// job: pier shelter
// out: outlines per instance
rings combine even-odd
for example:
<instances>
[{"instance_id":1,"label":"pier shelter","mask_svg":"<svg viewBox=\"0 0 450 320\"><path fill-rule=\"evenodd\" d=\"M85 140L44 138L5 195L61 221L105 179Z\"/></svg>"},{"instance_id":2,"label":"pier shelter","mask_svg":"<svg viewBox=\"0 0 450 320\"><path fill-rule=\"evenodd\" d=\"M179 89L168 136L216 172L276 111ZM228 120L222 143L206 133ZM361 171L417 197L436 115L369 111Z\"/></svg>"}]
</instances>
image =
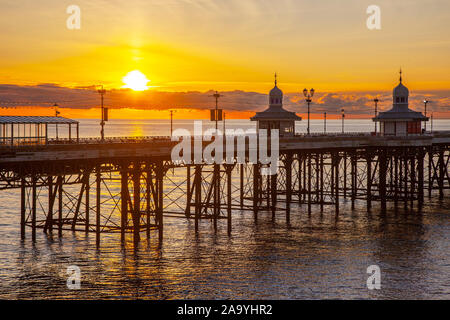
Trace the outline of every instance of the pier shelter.
<instances>
[{"instance_id":1,"label":"pier shelter","mask_svg":"<svg viewBox=\"0 0 450 320\"><path fill-rule=\"evenodd\" d=\"M12 146L17 145L40 145L47 144L49 139L60 140L60 134L67 131L66 137L60 141L74 142L79 140L79 123L78 121L62 117L46 116L0 116L0 145L8 145ZM75 137L72 136L72 129L74 129Z\"/></svg>"},{"instance_id":2,"label":"pier shelter","mask_svg":"<svg viewBox=\"0 0 450 320\"><path fill-rule=\"evenodd\" d=\"M274 88L270 91L269 96L269 108L262 112L257 112L255 116L251 117L251 121L257 121L257 130L262 129L267 129L269 135L271 129L279 129L279 133L280 137L293 136L295 135L295 121L301 121L301 117L297 116L295 112L288 111L283 108L283 93L277 86L277 81L275 76L275 84Z\"/></svg>"},{"instance_id":3,"label":"pier shelter","mask_svg":"<svg viewBox=\"0 0 450 320\"><path fill-rule=\"evenodd\" d=\"M420 112L409 109L409 91L407 87L402 84L401 70L400 73L400 82L398 86L394 88L393 95L393 108L385 112L380 112L377 117L372 118L373 121L380 122L380 134L386 136L390 135L397 136L405 136L411 134L422 134L422 121L428 121L428 117L425 116Z\"/></svg>"}]
</instances>

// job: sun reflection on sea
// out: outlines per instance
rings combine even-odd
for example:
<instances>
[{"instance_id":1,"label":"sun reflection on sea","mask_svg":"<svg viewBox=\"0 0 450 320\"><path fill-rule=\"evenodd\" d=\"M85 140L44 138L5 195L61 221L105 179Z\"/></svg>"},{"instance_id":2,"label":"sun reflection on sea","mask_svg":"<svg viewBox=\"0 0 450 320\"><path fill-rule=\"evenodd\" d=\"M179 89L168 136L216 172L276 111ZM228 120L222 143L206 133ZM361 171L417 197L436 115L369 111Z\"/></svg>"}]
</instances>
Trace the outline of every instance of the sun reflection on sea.
<instances>
[{"instance_id":1,"label":"sun reflection on sea","mask_svg":"<svg viewBox=\"0 0 450 320\"><path fill-rule=\"evenodd\" d=\"M143 126L141 124L137 123L135 124L133 124L131 130L131 135L132 137L136 137L143 136L144 134Z\"/></svg>"}]
</instances>

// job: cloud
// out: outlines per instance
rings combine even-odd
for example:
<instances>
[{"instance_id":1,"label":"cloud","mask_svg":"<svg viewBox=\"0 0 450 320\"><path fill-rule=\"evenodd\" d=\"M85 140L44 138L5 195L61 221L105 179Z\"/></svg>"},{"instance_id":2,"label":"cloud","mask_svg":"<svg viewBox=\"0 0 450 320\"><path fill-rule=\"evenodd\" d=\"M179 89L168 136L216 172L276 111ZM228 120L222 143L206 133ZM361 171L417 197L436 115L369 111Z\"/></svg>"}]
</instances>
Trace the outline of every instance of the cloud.
<instances>
[{"instance_id":1,"label":"cloud","mask_svg":"<svg viewBox=\"0 0 450 320\"><path fill-rule=\"evenodd\" d=\"M0 84L0 107L29 106L52 107L55 102L62 108L86 109L99 106L100 102L99 95L94 87L81 87L69 88L50 83L28 86L5 84ZM127 108L156 110L179 109L198 109L202 110L214 107L214 91L200 92L196 91L178 92L167 92L151 90L142 92L134 92L128 89L114 89L108 91L105 97L105 105L111 108ZM314 95L311 107L311 113L317 113L340 114L342 107L348 115L372 115L374 111L374 98L379 97L379 111L384 111L392 108L392 92L375 93L347 92L319 92ZM267 108L268 100L267 94L237 90L233 91L221 92L220 107L229 111L262 111ZM423 110L423 99L431 100L430 111L450 113L450 90L427 92L414 92L410 98L410 108L418 110ZM303 95L296 93L285 93L284 108L299 113L306 113L306 106Z\"/></svg>"}]
</instances>

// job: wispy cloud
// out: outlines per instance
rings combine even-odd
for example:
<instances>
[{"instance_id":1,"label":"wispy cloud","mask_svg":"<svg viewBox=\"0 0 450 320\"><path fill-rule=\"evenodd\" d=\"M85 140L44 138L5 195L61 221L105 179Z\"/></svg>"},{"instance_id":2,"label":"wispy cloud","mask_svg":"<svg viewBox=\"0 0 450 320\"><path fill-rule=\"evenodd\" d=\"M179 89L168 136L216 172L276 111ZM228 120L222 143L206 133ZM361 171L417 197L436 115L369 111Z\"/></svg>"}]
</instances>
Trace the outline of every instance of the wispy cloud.
<instances>
[{"instance_id":1,"label":"wispy cloud","mask_svg":"<svg viewBox=\"0 0 450 320\"><path fill-rule=\"evenodd\" d=\"M100 101L99 96L94 87L82 87L70 88L52 84L43 84L28 86L23 86L7 84L0 85L0 107L29 106L51 107L55 103L64 108L86 109L98 106ZM125 89L115 89L107 92L105 104L112 108L128 108L153 110L182 109L197 109L202 110L212 108L214 101L212 97L213 91L201 92L197 91L179 92L168 92L151 90L143 92L135 92ZM345 109L348 115L363 115L372 116L374 109L372 100L376 97L380 100L379 109L381 111L390 109L392 105L392 92L370 93L317 92L313 98L312 113L318 113L339 114L341 109ZM221 92L220 106L224 109L230 111L254 112L263 110L267 108L268 100L267 94L235 90L231 91ZM413 92L410 98L410 107L416 110L423 110L423 99L432 100L428 110L444 113L450 113L450 90L422 92ZM285 93L284 105L286 109L300 113L304 113L306 109L304 98L297 93Z\"/></svg>"}]
</instances>

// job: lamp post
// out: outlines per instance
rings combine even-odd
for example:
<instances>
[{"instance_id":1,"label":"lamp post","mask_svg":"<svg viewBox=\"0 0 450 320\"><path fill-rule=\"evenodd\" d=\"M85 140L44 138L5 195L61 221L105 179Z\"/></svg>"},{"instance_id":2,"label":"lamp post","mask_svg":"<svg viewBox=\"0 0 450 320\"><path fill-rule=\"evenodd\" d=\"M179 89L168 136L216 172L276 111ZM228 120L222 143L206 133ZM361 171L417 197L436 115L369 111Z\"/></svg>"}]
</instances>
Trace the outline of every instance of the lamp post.
<instances>
[{"instance_id":1,"label":"lamp post","mask_svg":"<svg viewBox=\"0 0 450 320\"><path fill-rule=\"evenodd\" d=\"M424 114L426 118L427 115L427 104L432 101L426 100L422 101L424 102ZM424 127L426 133L426 122L425 120Z\"/></svg>"},{"instance_id":2,"label":"lamp post","mask_svg":"<svg viewBox=\"0 0 450 320\"><path fill-rule=\"evenodd\" d=\"M173 110L170 110L170 134L172 138L173 132Z\"/></svg>"},{"instance_id":3,"label":"lamp post","mask_svg":"<svg viewBox=\"0 0 450 320\"><path fill-rule=\"evenodd\" d=\"M324 132L326 135L326 117L327 113L325 111L324 113Z\"/></svg>"},{"instance_id":4,"label":"lamp post","mask_svg":"<svg viewBox=\"0 0 450 320\"><path fill-rule=\"evenodd\" d=\"M103 84L101 87L102 88L98 90L99 95L100 93L101 99L101 124L100 122L101 128L101 141L104 141L104 127L105 123L104 114L104 96L106 92L107 91L103 88Z\"/></svg>"},{"instance_id":5,"label":"lamp post","mask_svg":"<svg viewBox=\"0 0 450 320\"><path fill-rule=\"evenodd\" d=\"M433 111L431 114L431 133L433 133Z\"/></svg>"},{"instance_id":6,"label":"lamp post","mask_svg":"<svg viewBox=\"0 0 450 320\"><path fill-rule=\"evenodd\" d=\"M344 108L341 109L342 115L342 134L344 134L344 119L345 117Z\"/></svg>"},{"instance_id":7,"label":"lamp post","mask_svg":"<svg viewBox=\"0 0 450 320\"><path fill-rule=\"evenodd\" d=\"M225 119L225 112L223 112L223 135L225 135L226 126Z\"/></svg>"},{"instance_id":8,"label":"lamp post","mask_svg":"<svg viewBox=\"0 0 450 320\"><path fill-rule=\"evenodd\" d=\"M217 90L213 96L215 99L215 127L217 133L218 125L218 100L221 95L220 95Z\"/></svg>"},{"instance_id":9,"label":"lamp post","mask_svg":"<svg viewBox=\"0 0 450 320\"><path fill-rule=\"evenodd\" d=\"M58 107L59 107L57 103L54 104L55 112L55 117L59 117L57 116L61 113L58 111ZM56 130L56 140L60 139L59 138L58 129L58 125L57 123L55 128Z\"/></svg>"},{"instance_id":10,"label":"lamp post","mask_svg":"<svg viewBox=\"0 0 450 320\"><path fill-rule=\"evenodd\" d=\"M308 135L310 135L310 104L312 101L311 97L312 98L314 94L314 90L313 88L309 90L309 93L306 87L303 91L304 96L306 97L306 101L308 106L308 111L307 109L308 117L307 134Z\"/></svg>"},{"instance_id":11,"label":"lamp post","mask_svg":"<svg viewBox=\"0 0 450 320\"><path fill-rule=\"evenodd\" d=\"M373 100L375 103L375 119L377 116L377 107L379 100L380 99L376 98ZM374 121L375 127L375 136L377 133L377 123L378 122Z\"/></svg>"}]
</instances>

